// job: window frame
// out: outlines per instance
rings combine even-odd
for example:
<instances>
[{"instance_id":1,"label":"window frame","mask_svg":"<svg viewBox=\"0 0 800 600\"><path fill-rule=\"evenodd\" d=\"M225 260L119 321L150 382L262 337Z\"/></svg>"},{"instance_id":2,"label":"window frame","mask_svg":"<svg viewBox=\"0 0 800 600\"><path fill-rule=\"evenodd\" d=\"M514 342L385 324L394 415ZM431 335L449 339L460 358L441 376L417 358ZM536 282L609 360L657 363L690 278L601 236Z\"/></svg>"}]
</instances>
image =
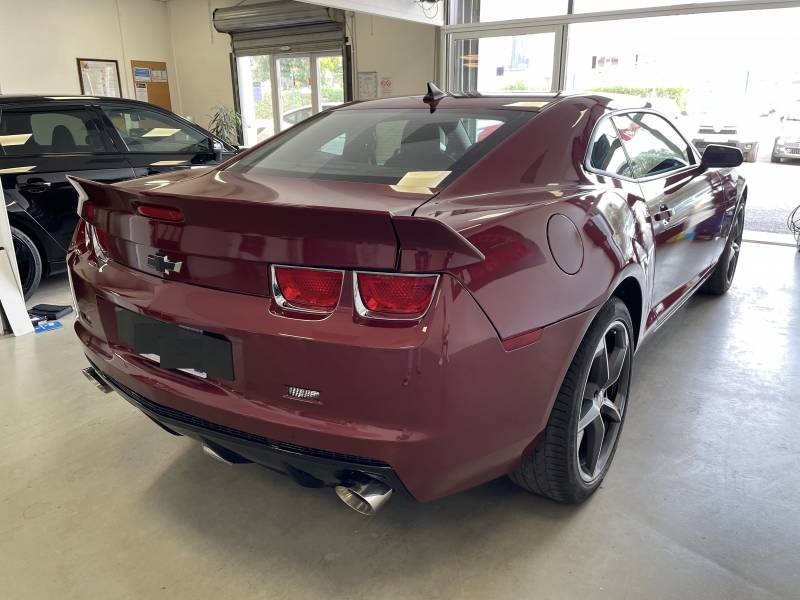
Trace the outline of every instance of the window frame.
<instances>
[{"instance_id":1,"label":"window frame","mask_svg":"<svg viewBox=\"0 0 800 600\"><path fill-rule=\"evenodd\" d=\"M662 114L654 109L644 108L626 108L609 111L599 118L594 124L582 165L585 171L604 176L631 182L647 182L694 170L700 166L701 156L692 143ZM660 118L677 133L680 138L687 144L687 148L694 159L696 163L644 177L629 177L598 169L591 165L591 153L596 141L596 135L601 124L605 119L609 119L613 128L621 139L618 128L612 117L622 115L634 114L637 113L648 113ZM628 164L629 169L633 172L633 165L623 140L622 145Z\"/></svg>"},{"instance_id":2,"label":"window frame","mask_svg":"<svg viewBox=\"0 0 800 600\"><path fill-rule=\"evenodd\" d=\"M225 150L230 151L229 144L224 143L219 138L175 114L154 105L133 103L121 101L109 101L94 105L110 135L113 135L113 141L119 153L126 155L151 155L155 154L166 155L185 155L214 154L213 146L220 142ZM184 127L201 135L212 142L207 152L168 151L164 150L142 151L134 151L129 148L121 134L111 120L105 109L119 108L131 110L143 110L162 115L179 123Z\"/></svg>"},{"instance_id":3,"label":"window frame","mask_svg":"<svg viewBox=\"0 0 800 600\"><path fill-rule=\"evenodd\" d=\"M106 123L94 112L92 104L66 104L42 102L32 102L30 103L16 103L0 105L0 122L6 112L49 113L70 112L81 111L87 114L90 120L94 121L98 132L102 137L105 150L100 152L90 152L80 151L64 153L42 152L19 154L7 154L4 149L0 155L0 159L5 159L39 157L95 156L103 156L111 154L118 154L115 141L107 130Z\"/></svg>"},{"instance_id":4,"label":"window frame","mask_svg":"<svg viewBox=\"0 0 800 600\"><path fill-rule=\"evenodd\" d=\"M517 92L516 95L526 95L539 92L545 93L559 91L562 86L561 77L562 67L565 58L563 54L564 40L564 28L555 26L514 27L510 28L496 27L488 27L484 24L467 24L467 26L458 26L458 31L449 31L444 38L444 50L442 54L442 71L445 75L445 89L451 89L453 84L456 80L456 69L454 51L455 44L459 41L497 37L506 37L554 33L553 54L553 63L551 77L551 89L531 92ZM477 94L489 96L504 95L503 92L482 93L478 90ZM515 95L513 92L507 92L506 95Z\"/></svg>"}]
</instances>

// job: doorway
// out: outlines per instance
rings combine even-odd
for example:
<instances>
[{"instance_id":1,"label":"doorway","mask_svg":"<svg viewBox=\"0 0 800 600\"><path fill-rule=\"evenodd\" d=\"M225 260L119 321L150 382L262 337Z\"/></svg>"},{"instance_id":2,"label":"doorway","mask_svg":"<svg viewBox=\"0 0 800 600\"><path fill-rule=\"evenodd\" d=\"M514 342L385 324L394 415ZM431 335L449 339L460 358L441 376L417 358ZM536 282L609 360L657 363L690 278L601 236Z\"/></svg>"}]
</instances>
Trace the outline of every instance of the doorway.
<instances>
[{"instance_id":1,"label":"doorway","mask_svg":"<svg viewBox=\"0 0 800 600\"><path fill-rule=\"evenodd\" d=\"M244 141L244 146L252 146L286 129L323 110L345 102L344 63L342 52L313 52L270 55L250 55L237 57L238 91Z\"/></svg>"}]
</instances>

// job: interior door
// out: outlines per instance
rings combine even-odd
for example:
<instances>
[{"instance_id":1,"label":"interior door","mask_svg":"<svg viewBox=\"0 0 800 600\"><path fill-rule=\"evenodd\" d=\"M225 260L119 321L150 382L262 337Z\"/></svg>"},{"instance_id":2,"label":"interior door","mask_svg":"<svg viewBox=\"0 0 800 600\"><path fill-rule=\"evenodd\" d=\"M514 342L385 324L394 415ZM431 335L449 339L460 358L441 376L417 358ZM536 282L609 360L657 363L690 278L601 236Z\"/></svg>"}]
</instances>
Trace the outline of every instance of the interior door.
<instances>
[{"instance_id":1,"label":"interior door","mask_svg":"<svg viewBox=\"0 0 800 600\"><path fill-rule=\"evenodd\" d=\"M135 177L150 175L193 167L201 167L218 162L213 141L206 132L195 128L176 118L166 111L162 111L155 108L136 104L113 103L100 105L100 110L107 126L114 136L115 144L119 146L134 172Z\"/></svg>"},{"instance_id":2,"label":"interior door","mask_svg":"<svg viewBox=\"0 0 800 600\"><path fill-rule=\"evenodd\" d=\"M116 152L95 115L86 106L51 105L4 108L0 119L0 140L4 156L0 159L4 192L8 201L13 202L28 214L62 250L66 250L77 223L77 194L66 178L68 174L108 183L129 179L133 176L133 171L120 153Z\"/></svg>"},{"instance_id":3,"label":"interior door","mask_svg":"<svg viewBox=\"0 0 800 600\"><path fill-rule=\"evenodd\" d=\"M274 56L266 55L239 56L236 61L239 106L242 116L245 146L251 146L267 139L277 132L282 131L321 111L345 102L344 63L342 52L297 53Z\"/></svg>"},{"instance_id":4,"label":"interior door","mask_svg":"<svg viewBox=\"0 0 800 600\"><path fill-rule=\"evenodd\" d=\"M638 180L647 203L655 240L655 268L653 297L656 313L660 315L692 289L711 262L717 245L717 232L719 228L716 205L722 191L717 173L702 169L694 150L669 122L655 113L637 112L613 117L630 159L632 176Z\"/></svg>"},{"instance_id":5,"label":"interior door","mask_svg":"<svg viewBox=\"0 0 800 600\"><path fill-rule=\"evenodd\" d=\"M314 92L316 87L312 69L311 55L288 55L275 58L275 72L277 73L279 118L277 126L278 131L282 131L319 112L318 97Z\"/></svg>"}]
</instances>

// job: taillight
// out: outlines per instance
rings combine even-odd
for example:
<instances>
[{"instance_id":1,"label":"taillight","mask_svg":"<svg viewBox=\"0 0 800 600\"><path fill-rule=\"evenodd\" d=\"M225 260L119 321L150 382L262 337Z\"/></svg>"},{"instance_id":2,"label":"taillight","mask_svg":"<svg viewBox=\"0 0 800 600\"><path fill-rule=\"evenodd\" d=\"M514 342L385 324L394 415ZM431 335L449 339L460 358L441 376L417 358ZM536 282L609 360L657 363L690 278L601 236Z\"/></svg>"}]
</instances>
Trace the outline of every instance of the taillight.
<instances>
[{"instance_id":1,"label":"taillight","mask_svg":"<svg viewBox=\"0 0 800 600\"><path fill-rule=\"evenodd\" d=\"M87 229L88 229L91 241L91 247L98 261L104 263L108 261L108 235L106 231L99 229L95 226L87 223Z\"/></svg>"},{"instance_id":2,"label":"taillight","mask_svg":"<svg viewBox=\"0 0 800 600\"><path fill-rule=\"evenodd\" d=\"M361 317L394 320L415 320L423 317L431 304L439 276L434 275L379 274L375 273L355 272L354 295L356 310Z\"/></svg>"},{"instance_id":3,"label":"taillight","mask_svg":"<svg viewBox=\"0 0 800 600\"><path fill-rule=\"evenodd\" d=\"M181 210L172 208L153 205L143 205L145 204L137 206L137 213L145 217L174 222L179 222L184 220L184 215Z\"/></svg>"},{"instance_id":4,"label":"taillight","mask_svg":"<svg viewBox=\"0 0 800 600\"><path fill-rule=\"evenodd\" d=\"M278 306L284 309L307 313L324 314L332 312L338 304L342 287L344 272L340 270L319 269L300 267L278 266L272 265L272 281L273 295Z\"/></svg>"}]
</instances>

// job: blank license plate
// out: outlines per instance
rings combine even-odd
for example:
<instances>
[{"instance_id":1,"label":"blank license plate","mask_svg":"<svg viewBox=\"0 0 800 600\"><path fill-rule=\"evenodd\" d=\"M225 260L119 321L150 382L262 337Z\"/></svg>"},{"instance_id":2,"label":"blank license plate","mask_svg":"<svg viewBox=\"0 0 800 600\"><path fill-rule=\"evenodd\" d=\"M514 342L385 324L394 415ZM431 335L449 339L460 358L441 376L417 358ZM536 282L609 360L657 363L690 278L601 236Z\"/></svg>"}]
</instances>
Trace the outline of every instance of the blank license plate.
<instances>
[{"instance_id":1,"label":"blank license plate","mask_svg":"<svg viewBox=\"0 0 800 600\"><path fill-rule=\"evenodd\" d=\"M230 381L234 379L232 354L230 341L223 336L189 329L147 317L119 307L115 307L119 342L137 353L158 361L162 368L180 370L202 377L206 376Z\"/></svg>"}]
</instances>

